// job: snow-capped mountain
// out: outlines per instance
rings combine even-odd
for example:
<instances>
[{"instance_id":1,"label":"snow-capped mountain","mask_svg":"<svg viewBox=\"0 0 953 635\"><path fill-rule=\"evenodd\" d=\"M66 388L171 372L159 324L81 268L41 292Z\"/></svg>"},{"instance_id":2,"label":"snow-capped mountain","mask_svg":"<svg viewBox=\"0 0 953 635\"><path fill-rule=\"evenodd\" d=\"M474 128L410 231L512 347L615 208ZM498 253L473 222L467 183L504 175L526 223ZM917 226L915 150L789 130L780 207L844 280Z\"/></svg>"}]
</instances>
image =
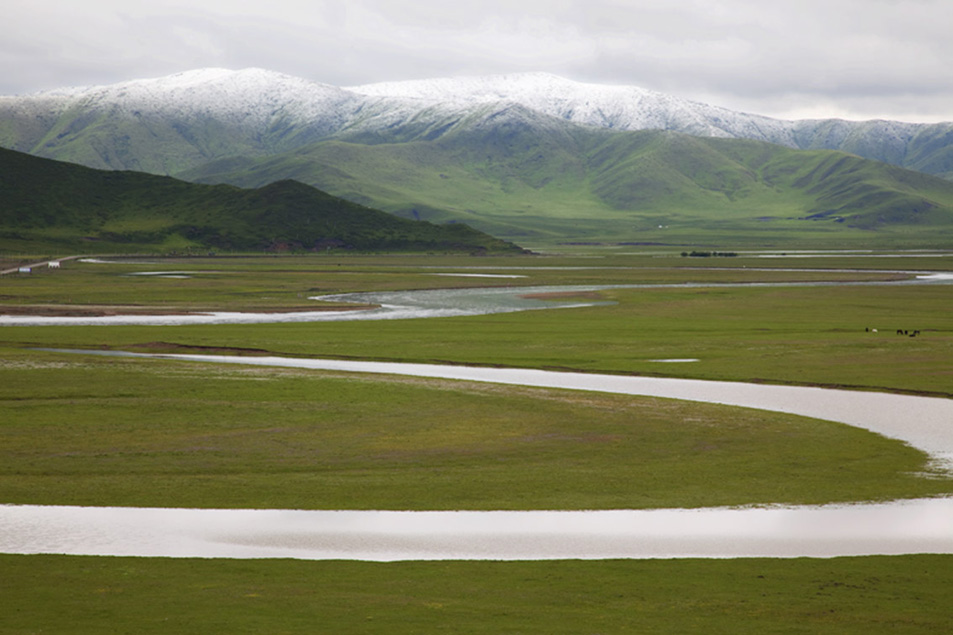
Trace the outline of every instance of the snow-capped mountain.
<instances>
[{"instance_id":1,"label":"snow-capped mountain","mask_svg":"<svg viewBox=\"0 0 953 635\"><path fill-rule=\"evenodd\" d=\"M47 116L60 117L80 112L87 118L113 117L117 119L156 118L179 121L185 124L208 120L260 131L283 119L305 122L330 134L344 125L350 113L366 100L339 88L259 69L236 71L212 68L180 73L156 79L135 80L107 86L79 87L54 90L23 97L1 98L0 107L20 106L20 112L29 112L30 106Z\"/></svg>"},{"instance_id":2,"label":"snow-capped mountain","mask_svg":"<svg viewBox=\"0 0 953 635\"><path fill-rule=\"evenodd\" d=\"M547 73L516 74L393 82L347 87L354 93L382 98L416 99L423 104L486 104L512 102L544 114L573 123L613 130L671 130L695 136L749 139L779 144L798 149L824 149L843 150L864 157L953 178L953 123L921 124L879 120L856 122L841 120L784 120L732 110L631 86L603 85L575 82Z\"/></svg>"},{"instance_id":3,"label":"snow-capped mountain","mask_svg":"<svg viewBox=\"0 0 953 635\"><path fill-rule=\"evenodd\" d=\"M17 97L0 97L0 147L93 167L168 175L195 182L258 187L285 180L299 181L348 200L410 218L439 222L463 222L489 233L517 241L528 236L630 240L670 240L662 228L717 226L724 236L739 232L773 237L775 219L836 233L838 226L864 232L902 225L933 245L945 241L953 208L953 183L888 165L884 161L953 179L953 124L918 125L895 122L786 121L742 113L633 87L584 84L541 73L390 83L341 88L259 69L203 69L150 80L138 80L107 86L64 89ZM876 162L829 152L800 152L796 149L838 149L881 161Z\"/></svg>"},{"instance_id":4,"label":"snow-capped mountain","mask_svg":"<svg viewBox=\"0 0 953 635\"><path fill-rule=\"evenodd\" d=\"M159 173L175 173L208 161L233 156L258 156L287 151L315 141L335 138L365 143L429 140L476 126L499 125L513 117L522 126L564 127L579 126L614 131L657 129L676 131L696 136L753 139L801 149L837 149L946 177L953 177L953 124L924 125L885 121L851 122L836 120L788 121L734 111L638 88L580 83L543 73L535 73L394 82L341 88L260 69L201 69L155 79L135 80L107 86L62 89L24 96L0 97L0 146L103 168L139 169Z\"/></svg>"},{"instance_id":5,"label":"snow-capped mountain","mask_svg":"<svg viewBox=\"0 0 953 635\"><path fill-rule=\"evenodd\" d=\"M794 144L790 123L757 115L745 114L636 87L592 84L571 81L548 73L515 74L382 83L351 87L347 90L363 95L382 97L411 98L430 104L486 104L502 102L513 102L545 114L575 123L617 130L633 130L654 129L673 130L699 136L757 138L783 143Z\"/></svg>"}]
</instances>

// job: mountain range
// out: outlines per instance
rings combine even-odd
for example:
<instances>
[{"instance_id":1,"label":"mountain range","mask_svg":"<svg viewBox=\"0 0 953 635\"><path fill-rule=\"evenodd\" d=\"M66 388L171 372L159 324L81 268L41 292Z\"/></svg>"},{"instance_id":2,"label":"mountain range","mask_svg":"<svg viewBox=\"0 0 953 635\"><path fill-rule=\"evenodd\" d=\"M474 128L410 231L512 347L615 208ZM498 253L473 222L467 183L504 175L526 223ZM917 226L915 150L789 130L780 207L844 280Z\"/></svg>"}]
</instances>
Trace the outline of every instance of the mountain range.
<instances>
[{"instance_id":1,"label":"mountain range","mask_svg":"<svg viewBox=\"0 0 953 635\"><path fill-rule=\"evenodd\" d=\"M917 124L886 121L782 120L736 112L633 87L583 84L543 73L387 83L340 88L259 69L236 70L206 69L155 79L0 98L0 146L97 168L140 171L197 181L254 187L293 178L344 198L414 219L462 220L482 230L513 240L617 239L648 242L697 240L700 235L773 240L796 229L804 238L846 235L849 228L857 240L901 239L926 230L946 241L953 207L953 123Z\"/></svg>"}]
</instances>

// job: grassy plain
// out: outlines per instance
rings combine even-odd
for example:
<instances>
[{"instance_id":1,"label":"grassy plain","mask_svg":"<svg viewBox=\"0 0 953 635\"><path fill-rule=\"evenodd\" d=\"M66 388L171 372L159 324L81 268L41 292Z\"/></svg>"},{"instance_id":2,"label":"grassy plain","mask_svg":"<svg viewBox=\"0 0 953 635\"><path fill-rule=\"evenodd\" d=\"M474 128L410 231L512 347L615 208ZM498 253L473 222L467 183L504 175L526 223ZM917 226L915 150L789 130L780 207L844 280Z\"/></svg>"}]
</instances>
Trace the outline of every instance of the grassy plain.
<instances>
[{"instance_id":1,"label":"grassy plain","mask_svg":"<svg viewBox=\"0 0 953 635\"><path fill-rule=\"evenodd\" d=\"M0 454L0 502L73 504L432 509L649 507L877 499L951 493L951 480L922 477L926 457L898 443L843 426L755 411L658 400L316 372L211 367L154 360L110 360L24 350L34 346L163 350L254 349L277 354L500 365L845 386L950 395L953 349L950 286L686 287L600 291L607 306L452 319L198 327L7 327L0 330ZM1 556L0 583L15 609L0 616L0 632L62 631L211 632L788 632L942 632L950 630L950 556L717 561L371 564ZM557 257L467 259L391 257L209 259L112 264L72 263L59 271L0 279L0 303L14 310L191 309L292 309L312 306L311 295L346 291L479 285L612 284L899 279L914 271L953 269L951 258L703 259L612 253ZM433 273L519 274L526 278L453 278ZM156 271L188 271L186 279L128 275ZM695 364L662 364L651 359L699 358ZM895 329L919 329L920 337L897 336Z\"/></svg>"},{"instance_id":2,"label":"grassy plain","mask_svg":"<svg viewBox=\"0 0 953 635\"><path fill-rule=\"evenodd\" d=\"M0 453L0 500L11 503L177 507L352 509L610 509L846 501L903 498L953 493L953 480L922 477L928 468L923 454L863 430L776 413L667 400L405 378L358 377L308 371L223 367L152 360L88 358L32 353L6 357L0 390L5 412Z\"/></svg>"},{"instance_id":3,"label":"grassy plain","mask_svg":"<svg viewBox=\"0 0 953 635\"><path fill-rule=\"evenodd\" d=\"M6 608L0 618L0 632L139 633L690 633L807 633L946 633L953 627L949 606L953 557L927 556L776 560L765 559L709 560L504 562L416 562L394 563L196 560L0 555L0 589Z\"/></svg>"},{"instance_id":4,"label":"grassy plain","mask_svg":"<svg viewBox=\"0 0 953 635\"><path fill-rule=\"evenodd\" d=\"M277 354L534 367L747 381L830 385L953 395L953 314L949 313L950 286L807 286L816 282L894 280L913 277L911 271L950 271L953 258L695 258L611 255L607 257L431 258L398 257L213 259L113 265L79 264L59 273L1 279L0 303L14 309L40 304L48 310L93 311L115 304L131 311L157 307L169 311L214 309L267 310L314 308L311 296L349 291L475 286L674 284L669 288L605 290L599 294L610 306L445 319L293 324L159 327L21 327L0 332L0 340L11 345L86 347L168 344L167 350L185 350L189 347L254 348ZM524 278L439 277L436 273L520 275ZM790 286L713 286L742 282L797 283ZM651 360L697 357L698 363L674 365ZM186 279L131 274L149 272L180 272ZM897 330L920 331L920 337L897 336Z\"/></svg>"}]
</instances>

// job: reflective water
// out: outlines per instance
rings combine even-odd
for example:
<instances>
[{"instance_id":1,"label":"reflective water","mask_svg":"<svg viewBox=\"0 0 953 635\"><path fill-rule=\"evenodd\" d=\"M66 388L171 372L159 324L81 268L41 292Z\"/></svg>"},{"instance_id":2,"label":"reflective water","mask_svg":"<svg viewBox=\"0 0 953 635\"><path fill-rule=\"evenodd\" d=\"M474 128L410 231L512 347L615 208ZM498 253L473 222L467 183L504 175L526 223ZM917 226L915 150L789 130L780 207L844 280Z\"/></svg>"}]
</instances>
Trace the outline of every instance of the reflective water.
<instances>
[{"instance_id":1,"label":"reflective water","mask_svg":"<svg viewBox=\"0 0 953 635\"><path fill-rule=\"evenodd\" d=\"M683 510L543 512L431 512L157 509L0 506L0 551L11 553L57 553L110 555L389 560L418 559L536 559L571 558L774 557L933 553L953 553L953 498L856 505ZM931 454L940 464L953 465L953 400L812 388L507 369L275 358L123 354L133 356L156 357L193 361L294 367L370 373L387 373L656 396L737 405L801 414L858 426L905 441Z\"/></svg>"},{"instance_id":2,"label":"reflective water","mask_svg":"<svg viewBox=\"0 0 953 635\"><path fill-rule=\"evenodd\" d=\"M371 307L366 310L322 310L273 313L212 312L175 315L117 315L97 317L0 315L0 326L81 325L149 325L222 324L300 322L399 319L479 315L530 310L594 306L602 303L577 299L551 297L545 300L529 296L617 289L740 287L761 287L871 285L953 284L953 273L925 273L909 280L864 282L721 283L717 284L699 283L615 285L582 285L420 290L367 293L353 293L312 297L311 300L362 304Z\"/></svg>"},{"instance_id":3,"label":"reflective water","mask_svg":"<svg viewBox=\"0 0 953 635\"><path fill-rule=\"evenodd\" d=\"M0 506L0 552L251 558L276 557L387 560L412 559L494 559L818 556L914 553L953 553L953 498L865 505L785 508L574 512L377 512L266 510L206 510ZM904 441L930 454L940 467L953 467L953 400L801 387L505 369L273 358L158 355L183 360L397 374L655 396L743 406L799 414L853 425ZM587 286L433 291L338 296L331 299L380 304L379 310L282 314L211 314L199 316L116 316L112 318L0 318L0 324L98 324L137 323L160 324L375 319L464 315L581 305L574 301L546 301L522 296L541 293L612 288ZM933 274L916 283L950 283L951 274Z\"/></svg>"},{"instance_id":4,"label":"reflective water","mask_svg":"<svg viewBox=\"0 0 953 635\"><path fill-rule=\"evenodd\" d=\"M585 291L594 290L592 286L552 286L545 287L427 290L343 294L310 298L317 301L357 303L372 307L365 310L324 310L271 313L212 312L175 315L117 315L97 317L0 315L0 326L81 325L137 325L230 324L369 320L447 317L501 313L530 310L591 306L599 303L560 299L545 300L523 297L528 294Z\"/></svg>"},{"instance_id":5,"label":"reflective water","mask_svg":"<svg viewBox=\"0 0 953 635\"><path fill-rule=\"evenodd\" d=\"M781 508L560 512L436 512L166 509L0 506L0 551L7 553L172 557L343 559L382 561L405 560L481 559L502 560L643 558L814 557L919 553L953 553L953 500L933 499L896 502L878 505Z\"/></svg>"}]
</instances>

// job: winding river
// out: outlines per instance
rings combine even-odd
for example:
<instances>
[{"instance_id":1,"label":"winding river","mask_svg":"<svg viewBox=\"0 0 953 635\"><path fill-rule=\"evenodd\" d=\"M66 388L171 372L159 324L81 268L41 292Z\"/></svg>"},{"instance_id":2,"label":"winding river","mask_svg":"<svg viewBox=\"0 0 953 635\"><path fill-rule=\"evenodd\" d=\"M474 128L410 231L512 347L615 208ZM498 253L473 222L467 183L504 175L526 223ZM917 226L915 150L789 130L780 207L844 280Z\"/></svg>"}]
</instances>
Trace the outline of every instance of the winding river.
<instances>
[{"instance_id":1,"label":"winding river","mask_svg":"<svg viewBox=\"0 0 953 635\"><path fill-rule=\"evenodd\" d=\"M740 287L803 287L808 286L953 284L953 273L923 273L908 280L856 282L687 283L666 284L584 285L470 288L354 293L311 297L316 301L342 302L368 306L367 310L326 310L283 312L212 312L159 315L54 316L0 315L0 326L54 326L139 325L236 324L398 319L468 316L542 309L569 308L599 305L599 301L581 301L577 299L561 299L555 294L617 289ZM546 300L534 296L549 294Z\"/></svg>"},{"instance_id":2,"label":"winding river","mask_svg":"<svg viewBox=\"0 0 953 635\"><path fill-rule=\"evenodd\" d=\"M872 504L727 509L491 512L434 512L156 509L23 506L0 506L0 552L193 557L397 560L486 559L496 560L715 557L809 557L918 553L953 553L953 497ZM906 442L929 453L940 468L953 468L953 400L801 387L507 369L286 358L121 353L125 355L203 362L396 374L663 397L736 405L805 415L862 427ZM75 351L84 354L117 354L108 352Z\"/></svg>"},{"instance_id":3,"label":"winding river","mask_svg":"<svg viewBox=\"0 0 953 635\"><path fill-rule=\"evenodd\" d=\"M486 559L497 560L716 557L829 557L851 555L926 553L953 554L953 497L868 504L817 506L603 511L455 512L159 509L0 505L0 552L122 556L392 560ZM528 370L265 357L169 355L74 351L78 354L128 355L194 362L290 367L365 373L382 373L663 397L757 408L808 416L864 428L907 443L928 453L938 468L953 472L953 400L923 397L814 388ZM610 288L589 286L413 292L401 294L355 294L333 298L379 304L381 309L314 314L213 314L205 316L116 316L109 318L0 319L0 324L86 324L123 323L173 324L202 322L367 319L464 315L579 305L575 302L555 303L523 297L541 291L576 291ZM919 282L949 284L953 276L942 274Z\"/></svg>"}]
</instances>

